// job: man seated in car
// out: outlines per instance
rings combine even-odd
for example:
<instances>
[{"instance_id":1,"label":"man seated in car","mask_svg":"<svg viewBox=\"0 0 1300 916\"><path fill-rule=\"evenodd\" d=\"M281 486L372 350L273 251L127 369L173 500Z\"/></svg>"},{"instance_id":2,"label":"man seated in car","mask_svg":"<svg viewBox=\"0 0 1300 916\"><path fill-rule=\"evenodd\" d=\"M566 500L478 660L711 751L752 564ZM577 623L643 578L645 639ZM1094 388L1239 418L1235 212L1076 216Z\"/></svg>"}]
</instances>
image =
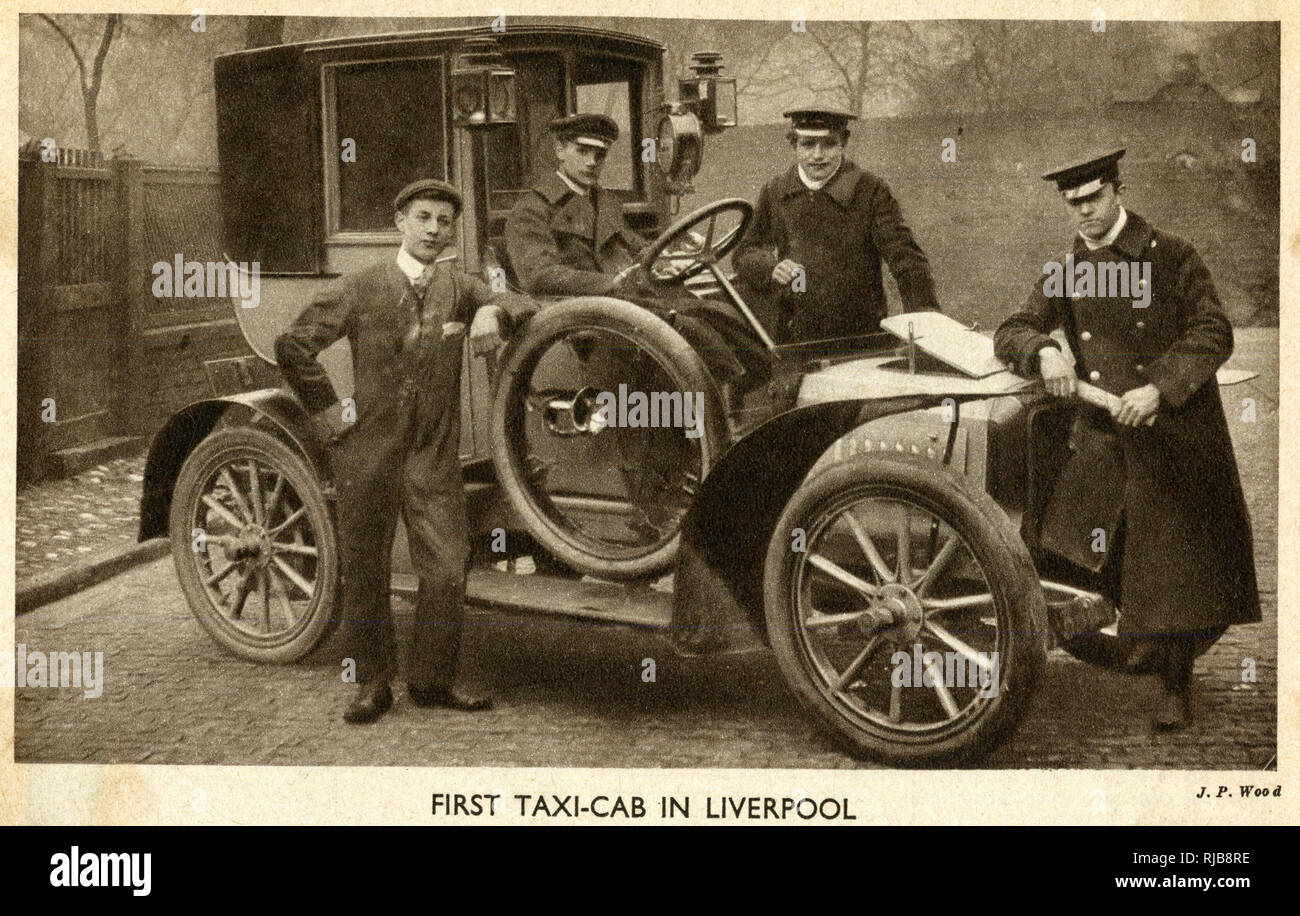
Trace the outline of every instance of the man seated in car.
<instances>
[{"instance_id":1,"label":"man seated in car","mask_svg":"<svg viewBox=\"0 0 1300 916\"><path fill-rule=\"evenodd\" d=\"M520 284L528 294L561 296L606 295L631 301L669 321L700 355L724 397L766 380L769 368L762 346L740 316L724 304L701 300L681 290L666 294L654 288L636 261L646 242L625 223L620 198L598 185L608 151L619 135L618 125L602 114L575 114L551 122L557 169L542 176L516 204L505 224L506 250Z\"/></svg>"}]
</instances>

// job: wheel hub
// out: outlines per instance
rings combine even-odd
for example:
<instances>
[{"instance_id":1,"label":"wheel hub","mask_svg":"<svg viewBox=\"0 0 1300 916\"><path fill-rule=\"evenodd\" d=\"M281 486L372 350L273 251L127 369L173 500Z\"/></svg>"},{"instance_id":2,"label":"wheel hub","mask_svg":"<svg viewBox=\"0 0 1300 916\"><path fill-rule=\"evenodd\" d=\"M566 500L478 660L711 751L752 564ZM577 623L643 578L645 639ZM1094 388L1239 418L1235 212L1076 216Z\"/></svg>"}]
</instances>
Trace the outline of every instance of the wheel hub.
<instances>
[{"instance_id":1,"label":"wheel hub","mask_svg":"<svg viewBox=\"0 0 1300 916\"><path fill-rule=\"evenodd\" d=\"M249 525L240 531L232 547L230 555L233 561L251 561L259 567L265 567L270 561L272 551L271 546L271 540L265 529L257 525Z\"/></svg>"},{"instance_id":2,"label":"wheel hub","mask_svg":"<svg viewBox=\"0 0 1300 916\"><path fill-rule=\"evenodd\" d=\"M872 610L878 613L864 615L861 622L865 632L880 632L894 642L909 643L914 641L919 633L924 620L923 608L920 600L910 588L898 583L888 583L880 588L878 599L873 603ZM883 628L878 628L873 621L881 612L889 614L893 622Z\"/></svg>"}]
</instances>

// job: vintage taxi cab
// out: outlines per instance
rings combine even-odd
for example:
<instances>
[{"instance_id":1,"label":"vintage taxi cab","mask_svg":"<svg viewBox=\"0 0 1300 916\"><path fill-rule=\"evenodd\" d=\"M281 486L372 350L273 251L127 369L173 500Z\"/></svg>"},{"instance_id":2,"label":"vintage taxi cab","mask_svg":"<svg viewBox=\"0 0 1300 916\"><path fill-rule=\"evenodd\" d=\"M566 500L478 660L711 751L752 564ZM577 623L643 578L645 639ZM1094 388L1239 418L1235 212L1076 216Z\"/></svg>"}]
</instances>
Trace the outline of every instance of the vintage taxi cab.
<instances>
[{"instance_id":1,"label":"vintage taxi cab","mask_svg":"<svg viewBox=\"0 0 1300 916\"><path fill-rule=\"evenodd\" d=\"M665 320L619 298L587 297L547 302L494 361L465 359L461 446L477 563L470 576L470 605L507 612L550 614L652 630L688 654L771 647L799 702L851 753L898 765L969 764L1007 739L1029 708L1054 628L1068 649L1098 664L1115 657L1114 616L1088 571L1061 569L1035 548L1033 523L1069 412L999 366L978 366L986 336L923 316L894 316L888 330L849 343L777 348L734 284L725 258L744 233L753 209L744 199L723 200L675 219L679 199L703 160L708 137L736 123L735 89L714 53L696 55L694 72L665 99L662 45L631 35L570 26L518 25L330 39L235 53L215 62L224 235L230 260L260 265L262 296L256 309L232 303L252 353L223 389L177 413L155 436L147 459L140 537L170 536L180 583L197 619L218 642L244 658L277 664L299 660L329 636L335 620L338 559L329 454L273 368L272 341L330 279L392 255L397 243L390 202L395 189L420 176L458 182L467 198L456 256L466 269L507 284L515 280L502 240L504 218L535 172L554 167L546 125L573 111L604 111L621 125L601 183L622 200L625 217L652 242L641 257L656 282L729 303L751 326L772 354L773 381L729 418L699 356ZM597 410L602 395L630 390L702 397L694 436L669 423L612 423ZM345 341L322 355L340 395L352 389ZM398 538L394 588L411 581Z\"/></svg>"}]
</instances>

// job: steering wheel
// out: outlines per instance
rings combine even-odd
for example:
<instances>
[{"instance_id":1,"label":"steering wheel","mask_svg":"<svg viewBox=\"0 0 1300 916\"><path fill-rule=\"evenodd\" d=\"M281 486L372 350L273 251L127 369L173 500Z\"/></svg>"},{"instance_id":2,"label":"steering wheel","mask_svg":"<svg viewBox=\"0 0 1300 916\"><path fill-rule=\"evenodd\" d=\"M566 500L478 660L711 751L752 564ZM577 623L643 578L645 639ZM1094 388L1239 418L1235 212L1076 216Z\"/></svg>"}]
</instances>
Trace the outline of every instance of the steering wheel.
<instances>
[{"instance_id":1,"label":"steering wheel","mask_svg":"<svg viewBox=\"0 0 1300 916\"><path fill-rule=\"evenodd\" d=\"M681 282L716 264L739 243L753 216L754 208L748 201L738 198L719 200L700 208L672 223L645 249L637 264L622 273L627 274L639 266L651 282L657 285L667 285ZM718 220L725 214L739 214L739 223L717 236ZM702 235L694 231L696 227L708 224Z\"/></svg>"},{"instance_id":2,"label":"steering wheel","mask_svg":"<svg viewBox=\"0 0 1300 916\"><path fill-rule=\"evenodd\" d=\"M621 284L632 273L640 269L653 285L664 286L681 282L708 269L769 353L776 353L778 347L719 266L722 258L739 243L753 216L754 208L747 200L737 198L718 201L700 208L672 223L646 248L637 262L620 272L614 279L615 285ZM725 214L739 214L739 223L717 236L718 221ZM703 235L694 231L696 227L708 223Z\"/></svg>"}]
</instances>

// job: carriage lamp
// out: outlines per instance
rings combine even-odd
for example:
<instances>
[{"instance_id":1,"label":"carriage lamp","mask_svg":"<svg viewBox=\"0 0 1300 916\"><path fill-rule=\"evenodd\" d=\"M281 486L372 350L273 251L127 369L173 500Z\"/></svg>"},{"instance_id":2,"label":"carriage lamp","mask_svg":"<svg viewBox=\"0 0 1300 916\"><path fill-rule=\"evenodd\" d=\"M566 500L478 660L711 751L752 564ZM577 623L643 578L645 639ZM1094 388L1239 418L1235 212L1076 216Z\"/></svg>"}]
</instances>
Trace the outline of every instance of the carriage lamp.
<instances>
[{"instance_id":1,"label":"carriage lamp","mask_svg":"<svg viewBox=\"0 0 1300 916\"><path fill-rule=\"evenodd\" d=\"M469 128L481 128L513 123L516 119L515 73L501 58L494 40L487 37L477 37L466 40L463 51L455 61L451 74L451 93L454 124Z\"/></svg>"},{"instance_id":2,"label":"carriage lamp","mask_svg":"<svg viewBox=\"0 0 1300 916\"><path fill-rule=\"evenodd\" d=\"M698 171L701 163L703 147L703 138L700 122L695 113L682 103L667 103L661 112L656 130L657 161L668 182L671 193L678 194L686 193L689 183Z\"/></svg>"},{"instance_id":3,"label":"carriage lamp","mask_svg":"<svg viewBox=\"0 0 1300 916\"><path fill-rule=\"evenodd\" d=\"M691 78L679 80L679 96L682 102L691 107L699 117L705 131L712 133L737 125L737 100L736 79L729 77L720 76L723 67L721 53L712 50L692 53L690 68L693 74Z\"/></svg>"}]
</instances>

